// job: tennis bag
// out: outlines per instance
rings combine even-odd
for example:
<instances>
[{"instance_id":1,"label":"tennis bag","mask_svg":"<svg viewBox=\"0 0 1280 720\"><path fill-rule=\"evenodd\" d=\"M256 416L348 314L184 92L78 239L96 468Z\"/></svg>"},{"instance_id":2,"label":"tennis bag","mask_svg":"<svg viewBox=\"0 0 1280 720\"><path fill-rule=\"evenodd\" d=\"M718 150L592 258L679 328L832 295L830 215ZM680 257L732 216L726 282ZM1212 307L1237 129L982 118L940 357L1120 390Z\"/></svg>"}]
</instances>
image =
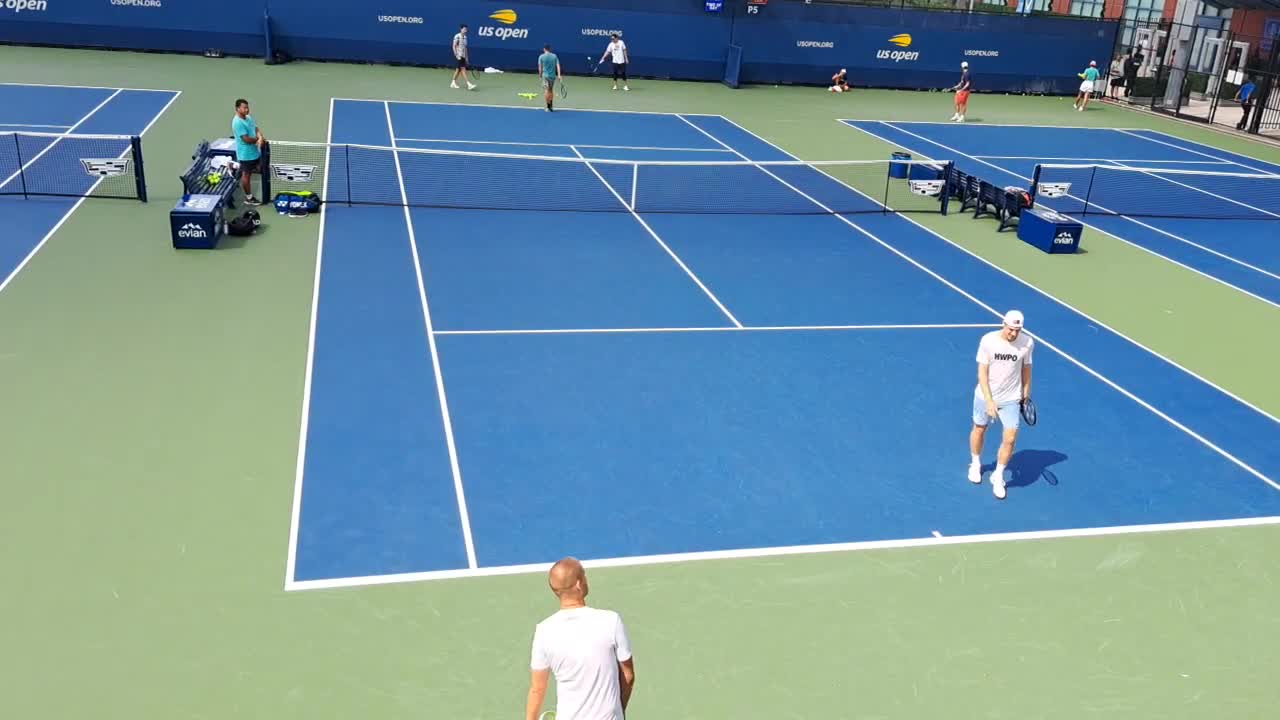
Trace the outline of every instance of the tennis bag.
<instances>
[{"instance_id":1,"label":"tennis bag","mask_svg":"<svg viewBox=\"0 0 1280 720\"><path fill-rule=\"evenodd\" d=\"M259 213L255 210L250 209L227 223L226 230L229 235L236 236L248 236L253 234L257 230L261 223L260 217Z\"/></svg>"},{"instance_id":2,"label":"tennis bag","mask_svg":"<svg viewBox=\"0 0 1280 720\"><path fill-rule=\"evenodd\" d=\"M311 213L320 211L321 199L315 193L308 191L283 191L276 194L273 203L278 213L295 217L304 217Z\"/></svg>"}]
</instances>

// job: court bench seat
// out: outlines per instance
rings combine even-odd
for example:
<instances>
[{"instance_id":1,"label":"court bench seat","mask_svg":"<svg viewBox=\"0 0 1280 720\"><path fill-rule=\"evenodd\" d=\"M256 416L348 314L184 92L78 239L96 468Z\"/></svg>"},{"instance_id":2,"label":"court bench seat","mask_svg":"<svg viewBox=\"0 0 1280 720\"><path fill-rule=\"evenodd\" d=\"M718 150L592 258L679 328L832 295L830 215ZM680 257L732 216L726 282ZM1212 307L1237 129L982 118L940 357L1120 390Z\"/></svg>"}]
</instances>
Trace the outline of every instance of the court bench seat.
<instances>
[{"instance_id":1,"label":"court bench seat","mask_svg":"<svg viewBox=\"0 0 1280 720\"><path fill-rule=\"evenodd\" d=\"M183 184L183 195L216 195L222 198L227 208L235 208L233 196L239 185L241 175L238 167L233 169L227 165L218 169L221 179L216 184L209 181L209 176L213 171L213 160L219 157L227 157L235 161L234 150L228 152L221 149L214 149L208 141L202 141L197 146L192 156L192 162L178 177Z\"/></svg>"},{"instance_id":2,"label":"court bench seat","mask_svg":"<svg viewBox=\"0 0 1280 720\"><path fill-rule=\"evenodd\" d=\"M996 217L999 221L998 233L1016 225L1019 217L1025 206L1021 193L998 185L953 168L949 184L950 190L954 197L960 200L962 211L973 209L975 219L987 216Z\"/></svg>"}]
</instances>

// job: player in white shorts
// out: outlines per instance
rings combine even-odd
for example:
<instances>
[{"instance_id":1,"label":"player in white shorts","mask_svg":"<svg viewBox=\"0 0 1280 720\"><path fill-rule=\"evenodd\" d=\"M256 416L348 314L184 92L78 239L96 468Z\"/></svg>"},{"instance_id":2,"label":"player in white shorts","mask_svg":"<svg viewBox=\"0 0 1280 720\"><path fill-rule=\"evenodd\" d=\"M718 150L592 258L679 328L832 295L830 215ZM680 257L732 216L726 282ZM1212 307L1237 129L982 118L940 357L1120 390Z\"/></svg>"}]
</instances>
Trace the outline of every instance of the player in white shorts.
<instances>
[{"instance_id":1,"label":"player in white shorts","mask_svg":"<svg viewBox=\"0 0 1280 720\"><path fill-rule=\"evenodd\" d=\"M993 493L998 500L1006 497L1004 473L1013 453L1020 422L1020 401L1029 397L1031 391L1033 339L1023 333L1023 316L1020 311L1011 310L1003 317L1003 328L982 336L977 353L978 382L974 392L973 412L973 426L970 437L971 461L968 473L969 480L977 485L981 483L981 456L987 428L997 416L1004 430L995 469L991 476Z\"/></svg>"}]
</instances>

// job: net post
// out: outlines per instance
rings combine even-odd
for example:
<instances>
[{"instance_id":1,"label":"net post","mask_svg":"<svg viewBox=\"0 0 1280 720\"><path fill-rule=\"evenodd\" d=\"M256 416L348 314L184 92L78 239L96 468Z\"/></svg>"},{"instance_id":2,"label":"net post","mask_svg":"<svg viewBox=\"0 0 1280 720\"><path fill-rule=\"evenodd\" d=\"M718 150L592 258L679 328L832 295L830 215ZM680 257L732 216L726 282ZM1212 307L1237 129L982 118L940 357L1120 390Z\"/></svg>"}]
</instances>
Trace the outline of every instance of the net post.
<instances>
[{"instance_id":1,"label":"net post","mask_svg":"<svg viewBox=\"0 0 1280 720\"><path fill-rule=\"evenodd\" d=\"M20 134L16 132L12 133L17 161L18 173L24 199L29 199L27 188L25 181L25 175L23 170L24 164L21 152L21 144L19 140Z\"/></svg>"},{"instance_id":2,"label":"net post","mask_svg":"<svg viewBox=\"0 0 1280 720\"><path fill-rule=\"evenodd\" d=\"M954 161L947 161L944 167L943 174L943 183L941 193L941 214L945 216L948 214L950 196L951 192L951 185L954 169Z\"/></svg>"},{"instance_id":3,"label":"net post","mask_svg":"<svg viewBox=\"0 0 1280 720\"><path fill-rule=\"evenodd\" d=\"M1084 201L1084 206L1082 210L1082 214L1085 215L1089 214L1089 207L1091 203L1092 188L1096 179L1096 174L1098 166L1096 164L1091 167L1089 184L1086 193Z\"/></svg>"},{"instance_id":4,"label":"net post","mask_svg":"<svg viewBox=\"0 0 1280 720\"><path fill-rule=\"evenodd\" d=\"M271 167L271 148L270 143L264 143L261 159L262 173L261 183L262 187L262 194L264 199L269 199L273 197L271 186L271 178L272 174Z\"/></svg>"},{"instance_id":5,"label":"net post","mask_svg":"<svg viewBox=\"0 0 1280 720\"><path fill-rule=\"evenodd\" d=\"M636 209L636 203L638 188L638 172L639 162L633 163L632 184L630 199L630 208L633 213Z\"/></svg>"},{"instance_id":6,"label":"net post","mask_svg":"<svg viewBox=\"0 0 1280 720\"><path fill-rule=\"evenodd\" d=\"M343 145L344 164L344 168L346 180L346 187L347 204L350 208L353 202L352 198L351 179L350 180L351 149L350 145ZM328 172L327 166L325 171Z\"/></svg>"},{"instance_id":7,"label":"net post","mask_svg":"<svg viewBox=\"0 0 1280 720\"><path fill-rule=\"evenodd\" d=\"M135 168L135 178L136 188L139 200L145 203L148 202L141 139L139 136L131 136L130 141L131 151Z\"/></svg>"},{"instance_id":8,"label":"net post","mask_svg":"<svg viewBox=\"0 0 1280 720\"><path fill-rule=\"evenodd\" d=\"M882 214L888 214L888 198L889 200L894 160L889 160L886 166L886 179L883 197L882 198ZM907 164L907 174L909 183L910 171L910 166Z\"/></svg>"},{"instance_id":9,"label":"net post","mask_svg":"<svg viewBox=\"0 0 1280 720\"><path fill-rule=\"evenodd\" d=\"M1036 163L1033 173L1032 182L1029 193L1031 206L1035 206L1039 187L1042 168L1042 164Z\"/></svg>"}]
</instances>

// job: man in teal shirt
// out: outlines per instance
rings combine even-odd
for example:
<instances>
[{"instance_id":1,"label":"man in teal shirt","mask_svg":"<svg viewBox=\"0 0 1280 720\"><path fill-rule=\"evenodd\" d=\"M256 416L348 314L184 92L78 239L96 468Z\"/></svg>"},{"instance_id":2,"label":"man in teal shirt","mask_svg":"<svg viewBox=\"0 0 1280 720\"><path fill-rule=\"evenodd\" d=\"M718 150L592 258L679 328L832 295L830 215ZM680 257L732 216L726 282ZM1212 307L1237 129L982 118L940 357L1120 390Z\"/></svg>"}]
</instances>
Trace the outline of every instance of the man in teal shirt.
<instances>
[{"instance_id":1,"label":"man in teal shirt","mask_svg":"<svg viewBox=\"0 0 1280 720\"><path fill-rule=\"evenodd\" d=\"M545 44L543 53L538 57L538 67L545 93L546 111L553 111L553 100L556 79L562 74L558 58L552 51L550 44Z\"/></svg>"},{"instance_id":2,"label":"man in teal shirt","mask_svg":"<svg viewBox=\"0 0 1280 720\"><path fill-rule=\"evenodd\" d=\"M1077 74L1082 80L1076 100L1073 107L1079 111L1083 111L1087 105L1090 98L1096 87L1096 82L1100 76L1096 66L1096 61L1091 61L1088 68L1084 72Z\"/></svg>"},{"instance_id":3,"label":"man in teal shirt","mask_svg":"<svg viewBox=\"0 0 1280 720\"><path fill-rule=\"evenodd\" d=\"M260 173L261 150L267 141L250 114L248 101L242 98L236 100L236 113L232 123L232 132L236 142L236 152L241 171L241 183L244 191L246 204L258 206L260 203L252 194L251 176L256 172Z\"/></svg>"}]
</instances>

